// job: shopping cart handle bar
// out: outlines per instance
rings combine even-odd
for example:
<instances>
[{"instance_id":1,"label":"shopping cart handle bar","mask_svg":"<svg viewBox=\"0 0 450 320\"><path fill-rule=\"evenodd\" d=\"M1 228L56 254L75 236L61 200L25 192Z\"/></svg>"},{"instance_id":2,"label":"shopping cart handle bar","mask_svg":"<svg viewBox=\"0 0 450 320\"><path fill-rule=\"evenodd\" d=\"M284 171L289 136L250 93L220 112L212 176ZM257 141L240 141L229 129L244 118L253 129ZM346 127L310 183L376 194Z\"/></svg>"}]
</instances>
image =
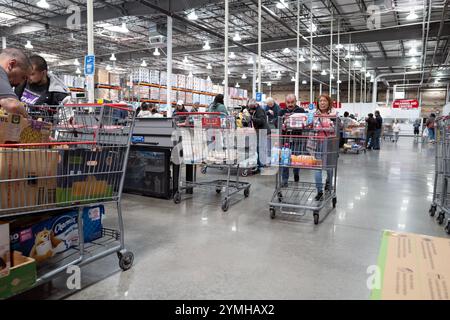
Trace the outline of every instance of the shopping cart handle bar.
<instances>
[{"instance_id":1,"label":"shopping cart handle bar","mask_svg":"<svg viewBox=\"0 0 450 320\"><path fill-rule=\"evenodd\" d=\"M303 138L318 139L335 138L338 136L334 135L323 136L307 135L287 135L271 134L270 137L274 137L291 138Z\"/></svg>"},{"instance_id":2,"label":"shopping cart handle bar","mask_svg":"<svg viewBox=\"0 0 450 320\"><path fill-rule=\"evenodd\" d=\"M173 116L186 115L225 115L225 113L217 112L178 112Z\"/></svg>"},{"instance_id":3,"label":"shopping cart handle bar","mask_svg":"<svg viewBox=\"0 0 450 320\"><path fill-rule=\"evenodd\" d=\"M129 105L125 104L106 104L90 103L86 103L84 104L67 104L63 106L66 107L97 107L106 106L111 108L118 109L126 111L130 111L131 112L135 110L132 108L126 107Z\"/></svg>"},{"instance_id":4,"label":"shopping cart handle bar","mask_svg":"<svg viewBox=\"0 0 450 320\"><path fill-rule=\"evenodd\" d=\"M7 144L0 144L0 148L17 148L36 147L49 147L53 146L72 145L94 145L98 143L95 141L77 141L75 142L60 142L40 143L27 143Z\"/></svg>"}]
</instances>

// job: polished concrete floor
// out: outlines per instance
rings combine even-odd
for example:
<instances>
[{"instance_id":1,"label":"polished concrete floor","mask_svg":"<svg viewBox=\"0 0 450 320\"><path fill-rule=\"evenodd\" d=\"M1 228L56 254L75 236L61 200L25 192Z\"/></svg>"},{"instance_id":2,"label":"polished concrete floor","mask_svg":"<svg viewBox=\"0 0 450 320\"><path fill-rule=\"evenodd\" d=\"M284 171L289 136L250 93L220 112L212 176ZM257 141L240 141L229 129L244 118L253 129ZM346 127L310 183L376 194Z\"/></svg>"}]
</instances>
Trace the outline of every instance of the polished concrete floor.
<instances>
[{"instance_id":1,"label":"polished concrete floor","mask_svg":"<svg viewBox=\"0 0 450 320\"><path fill-rule=\"evenodd\" d=\"M413 138L401 137L398 144L384 142L381 151L369 151L365 154L342 154L339 160L338 176L337 207L316 227L310 213L303 216L278 216L273 221L269 216L268 203L273 191L275 177L258 175L245 179L252 183L250 197L233 204L227 213L221 212L219 199L214 190L198 193L176 205L170 201L131 195L124 195L123 202L127 248L135 253L135 266L127 272L120 272L116 256L109 256L82 269L82 291L64 289L66 276L54 282L50 291L45 287L34 290L23 297L58 299L62 298L75 299L367 299L370 293L366 285L368 266L376 264L382 231L386 229L405 231L447 237L443 230L427 213L432 194L434 162L434 146L414 142Z\"/></svg>"}]
</instances>

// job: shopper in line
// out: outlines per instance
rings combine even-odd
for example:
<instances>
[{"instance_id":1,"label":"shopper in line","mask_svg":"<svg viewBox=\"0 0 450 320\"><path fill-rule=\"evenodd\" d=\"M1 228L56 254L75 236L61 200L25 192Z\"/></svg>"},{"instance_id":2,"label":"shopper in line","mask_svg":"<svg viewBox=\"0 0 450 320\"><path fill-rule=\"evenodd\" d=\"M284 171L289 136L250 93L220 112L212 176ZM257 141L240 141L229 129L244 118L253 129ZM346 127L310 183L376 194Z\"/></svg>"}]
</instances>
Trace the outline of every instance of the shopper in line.
<instances>
[{"instance_id":1,"label":"shopper in line","mask_svg":"<svg viewBox=\"0 0 450 320\"><path fill-rule=\"evenodd\" d=\"M137 113L137 117L141 118L145 118L150 117L151 114L149 108L150 104L147 102L143 102L140 107L140 110L138 114Z\"/></svg>"},{"instance_id":2,"label":"shopper in line","mask_svg":"<svg viewBox=\"0 0 450 320\"><path fill-rule=\"evenodd\" d=\"M12 87L18 86L25 82L32 70L31 63L29 59L22 50L13 48L5 48L0 54L0 107L6 112L20 114L26 117L28 116L24 103L19 100Z\"/></svg>"},{"instance_id":3,"label":"shopper in line","mask_svg":"<svg viewBox=\"0 0 450 320\"><path fill-rule=\"evenodd\" d=\"M69 90L62 80L53 74L48 72L48 66L45 59L38 55L34 55L29 58L32 66L32 71L27 80L27 81L15 88L15 92L19 99L26 104L39 106L43 105L54 106L60 105L66 97L70 95Z\"/></svg>"},{"instance_id":4,"label":"shopper in line","mask_svg":"<svg viewBox=\"0 0 450 320\"><path fill-rule=\"evenodd\" d=\"M199 102L196 102L192 105L191 112L199 112L200 104Z\"/></svg>"},{"instance_id":5,"label":"shopper in line","mask_svg":"<svg viewBox=\"0 0 450 320\"><path fill-rule=\"evenodd\" d=\"M219 112L223 114L221 115L228 115L228 111L225 106L224 103L224 98L223 94L218 94L214 99L213 103L208 107L208 112Z\"/></svg>"},{"instance_id":6,"label":"shopper in line","mask_svg":"<svg viewBox=\"0 0 450 320\"><path fill-rule=\"evenodd\" d=\"M187 118L187 116L185 115L180 115L180 113L188 113L188 110L185 108L183 100L179 100L176 102L176 106L172 116L176 118L178 123L185 122Z\"/></svg>"},{"instance_id":7,"label":"shopper in line","mask_svg":"<svg viewBox=\"0 0 450 320\"><path fill-rule=\"evenodd\" d=\"M328 116L333 113L332 108L332 99L327 95L324 94L319 96L318 108L315 114L317 116L314 121L314 129L319 129L323 128L324 130L319 130L315 131L313 136L308 140L307 149L312 156L317 159L322 159L324 149L323 146L323 138L330 134L329 129L334 126L332 120L326 116ZM315 181L317 192L315 199L317 202L323 199L323 184L322 169L320 169L315 171ZM325 186L325 191L331 191L332 179L333 169L326 169L327 175Z\"/></svg>"},{"instance_id":8,"label":"shopper in line","mask_svg":"<svg viewBox=\"0 0 450 320\"><path fill-rule=\"evenodd\" d=\"M267 115L270 128L277 128L278 126L278 116L280 111L280 107L279 106L274 100L272 97L270 97L266 99L266 106L265 111Z\"/></svg>"},{"instance_id":9,"label":"shopper in line","mask_svg":"<svg viewBox=\"0 0 450 320\"><path fill-rule=\"evenodd\" d=\"M433 113L432 112L430 116L427 120L426 123L426 127L428 131L429 141L430 143L434 143L435 141L435 125L436 115Z\"/></svg>"},{"instance_id":10,"label":"shopper in line","mask_svg":"<svg viewBox=\"0 0 450 320\"><path fill-rule=\"evenodd\" d=\"M377 122L372 113L368 113L368 118L366 118L367 128L367 139L366 146L367 150L372 150L370 149L374 148L376 138L376 134Z\"/></svg>"},{"instance_id":11,"label":"shopper in line","mask_svg":"<svg viewBox=\"0 0 450 320\"><path fill-rule=\"evenodd\" d=\"M306 113L306 111L302 108L297 105L297 99L295 94L288 94L285 99L286 109L281 109L279 113L279 117L282 117L281 121L285 121L287 117L295 113ZM282 167L282 186L287 188L290 173L288 167ZM297 182L299 181L299 168L293 168L294 176L294 181ZM291 133L301 135L301 130L296 130L296 132ZM296 145L295 148L301 150L303 146L299 145Z\"/></svg>"},{"instance_id":12,"label":"shopper in line","mask_svg":"<svg viewBox=\"0 0 450 320\"><path fill-rule=\"evenodd\" d=\"M376 124L375 137L374 150L380 150L381 135L382 131L383 120L381 116L379 111L377 110L375 113Z\"/></svg>"},{"instance_id":13,"label":"shopper in line","mask_svg":"<svg viewBox=\"0 0 450 320\"><path fill-rule=\"evenodd\" d=\"M396 119L393 125L394 141L396 143L398 142L400 130L400 125L397 119Z\"/></svg>"},{"instance_id":14,"label":"shopper in line","mask_svg":"<svg viewBox=\"0 0 450 320\"><path fill-rule=\"evenodd\" d=\"M260 173L266 161L267 156L267 138L270 132L269 124L268 123L266 114L264 110L254 99L250 99L248 103L248 109L251 116L251 126L255 129L257 138L257 154L258 156L257 161L258 167L256 173ZM262 155L266 155L265 157L260 156ZM263 140L264 136L266 139Z\"/></svg>"},{"instance_id":15,"label":"shopper in line","mask_svg":"<svg viewBox=\"0 0 450 320\"><path fill-rule=\"evenodd\" d=\"M420 133L420 127L421 123L419 119L416 119L413 125L414 133L415 138L418 138Z\"/></svg>"}]
</instances>

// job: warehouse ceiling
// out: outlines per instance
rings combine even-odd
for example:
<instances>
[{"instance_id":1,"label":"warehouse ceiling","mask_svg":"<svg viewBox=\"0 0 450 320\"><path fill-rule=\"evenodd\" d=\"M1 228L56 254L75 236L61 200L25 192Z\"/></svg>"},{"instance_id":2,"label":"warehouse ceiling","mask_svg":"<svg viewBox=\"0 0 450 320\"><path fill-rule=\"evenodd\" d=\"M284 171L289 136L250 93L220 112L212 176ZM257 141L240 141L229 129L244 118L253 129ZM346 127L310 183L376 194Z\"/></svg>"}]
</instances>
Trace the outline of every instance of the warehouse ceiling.
<instances>
[{"instance_id":1,"label":"warehouse ceiling","mask_svg":"<svg viewBox=\"0 0 450 320\"><path fill-rule=\"evenodd\" d=\"M448 7L449 0L386 0L380 1L350 0L325 0L301 1L298 9L297 0L263 1L262 14L262 50L263 82L290 84L296 70L297 50L297 11L299 11L300 56L306 59L300 63L300 81L309 80L310 55L313 59L315 82L330 83L330 48L332 48L332 70L334 86L338 78L344 83L348 78L349 68L360 80L382 74L390 82L403 81L444 84L450 80L450 17ZM173 64L175 72L183 70L203 77L210 76L216 82L222 81L224 61L224 1L204 0L170 0L165 1L145 0L122 1L116 0L95 0L95 53L100 66L110 65L119 71L126 72L141 65L144 59L149 67L162 70L166 69L166 14L170 14L174 20L173 39ZM29 40L33 47L29 52L44 54L55 72L75 72L74 59L82 60L87 51L86 12L86 1L74 0L46 0L51 8L41 8L38 0L0 0L0 34L6 37L8 46L23 47ZM230 50L234 55L229 62L231 82L249 83L254 68L250 60L257 53L258 33L258 0L230 1ZM202 49L207 40L211 49ZM159 56L152 55L156 48L161 52ZM116 56L117 61L109 61L112 53ZM309 33L312 18L314 34ZM338 38L344 48L337 49ZM193 8L197 19L191 21ZM404 76L400 74L406 71L415 73ZM243 72L247 75L247 79L242 79ZM75 18L80 12L80 22ZM206 69L209 62L213 69ZM339 62L340 74L336 74ZM237 32L240 39L235 38Z\"/></svg>"}]
</instances>

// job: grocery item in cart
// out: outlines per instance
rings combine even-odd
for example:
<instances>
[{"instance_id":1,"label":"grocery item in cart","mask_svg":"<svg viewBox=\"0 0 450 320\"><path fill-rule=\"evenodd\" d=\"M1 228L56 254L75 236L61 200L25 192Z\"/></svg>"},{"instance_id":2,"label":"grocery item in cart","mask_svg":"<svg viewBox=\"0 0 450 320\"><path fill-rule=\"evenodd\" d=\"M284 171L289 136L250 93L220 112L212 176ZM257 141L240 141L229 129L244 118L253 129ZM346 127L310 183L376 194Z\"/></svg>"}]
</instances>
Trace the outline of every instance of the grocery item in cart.
<instances>
[{"instance_id":1,"label":"grocery item in cart","mask_svg":"<svg viewBox=\"0 0 450 320\"><path fill-rule=\"evenodd\" d=\"M295 114L290 115L287 120L287 125L288 129L301 129L305 128L308 124L308 118L307 114L293 113Z\"/></svg>"},{"instance_id":2,"label":"grocery item in cart","mask_svg":"<svg viewBox=\"0 0 450 320\"><path fill-rule=\"evenodd\" d=\"M0 144L11 143L45 143L50 141L51 128L51 124L41 121L23 118L21 115L11 114L2 114L0 117Z\"/></svg>"},{"instance_id":3,"label":"grocery item in cart","mask_svg":"<svg viewBox=\"0 0 450 320\"><path fill-rule=\"evenodd\" d=\"M117 173L112 173L120 170L121 168L117 167L120 161L119 157L124 155L105 146L105 149L77 149L59 150L58 175L56 193L56 198L58 203L80 200L98 199L104 197L111 197L114 191L112 184L118 181L119 177Z\"/></svg>"},{"instance_id":4,"label":"grocery item in cart","mask_svg":"<svg viewBox=\"0 0 450 320\"><path fill-rule=\"evenodd\" d=\"M0 278L0 299L5 299L22 292L28 289L35 284L37 276L36 269L36 263L34 259L28 257L24 257L20 252L14 251L12 258L10 271L9 275L2 278Z\"/></svg>"},{"instance_id":5,"label":"grocery item in cart","mask_svg":"<svg viewBox=\"0 0 450 320\"><path fill-rule=\"evenodd\" d=\"M56 184L56 177L58 162L58 152L52 150L32 149L0 148L0 209L17 208L17 212L22 208L31 208L38 205L49 205L55 203Z\"/></svg>"},{"instance_id":6,"label":"grocery item in cart","mask_svg":"<svg viewBox=\"0 0 450 320\"><path fill-rule=\"evenodd\" d=\"M61 254L78 245L79 238L78 231L78 224L77 220L78 214L78 210L73 210L63 213L43 216L43 218L24 226L21 222L17 222L17 226L13 223L11 230L11 246L12 250L19 251L24 255L35 259L39 265L46 261L51 262L51 258ZM87 207L83 209L82 220L83 218L83 236L86 243L94 241L102 236L102 218L104 214L104 206L96 206L94 207Z\"/></svg>"},{"instance_id":7,"label":"grocery item in cart","mask_svg":"<svg viewBox=\"0 0 450 320\"><path fill-rule=\"evenodd\" d=\"M9 227L9 224L5 222L0 222L0 278L4 277L8 275L9 275L9 270L11 266L10 251Z\"/></svg>"}]
</instances>

